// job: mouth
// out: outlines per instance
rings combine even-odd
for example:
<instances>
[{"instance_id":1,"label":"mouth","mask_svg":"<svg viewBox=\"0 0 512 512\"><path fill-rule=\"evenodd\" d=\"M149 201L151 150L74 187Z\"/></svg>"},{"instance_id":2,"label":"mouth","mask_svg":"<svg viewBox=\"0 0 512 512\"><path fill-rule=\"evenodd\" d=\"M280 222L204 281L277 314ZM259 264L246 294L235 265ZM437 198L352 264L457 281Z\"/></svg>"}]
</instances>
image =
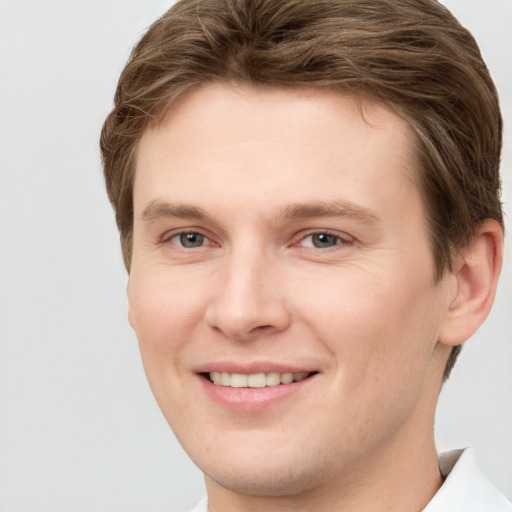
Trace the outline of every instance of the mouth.
<instances>
[{"instance_id":1,"label":"mouth","mask_svg":"<svg viewBox=\"0 0 512 512\"><path fill-rule=\"evenodd\" d=\"M256 388L275 387L305 380L319 372L274 372L262 373L264 372L250 374L221 372L215 371L213 372L205 372L200 374L214 385L218 386L234 388Z\"/></svg>"},{"instance_id":2,"label":"mouth","mask_svg":"<svg viewBox=\"0 0 512 512\"><path fill-rule=\"evenodd\" d=\"M304 396L304 390L309 388L317 379L319 371L305 371L301 368L294 369L290 368L261 368L262 364L252 364L257 368L243 368L230 364L232 371L224 371L229 369L225 363L216 364L217 368L205 368L197 374L202 382L206 395L213 399L213 403L219 404L225 409L240 413L251 413L262 412L270 408L277 407L279 403L292 404L297 402L289 402L295 397Z\"/></svg>"}]
</instances>

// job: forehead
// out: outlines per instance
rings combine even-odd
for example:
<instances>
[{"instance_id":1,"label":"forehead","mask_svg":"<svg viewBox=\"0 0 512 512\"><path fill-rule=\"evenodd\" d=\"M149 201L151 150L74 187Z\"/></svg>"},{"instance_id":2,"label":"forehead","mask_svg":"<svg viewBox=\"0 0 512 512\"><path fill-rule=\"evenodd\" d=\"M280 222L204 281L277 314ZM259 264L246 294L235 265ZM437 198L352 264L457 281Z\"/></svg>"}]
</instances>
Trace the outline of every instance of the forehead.
<instances>
[{"instance_id":1,"label":"forehead","mask_svg":"<svg viewBox=\"0 0 512 512\"><path fill-rule=\"evenodd\" d=\"M134 203L143 197L146 202L155 198L165 189L172 195L197 195L201 189L218 192L219 181L225 189L252 191L252 196L265 196L267 188L281 187L283 200L294 193L305 196L301 200L306 200L321 186L324 196L334 195L345 189L357 197L358 184L375 178L375 188L386 182L386 191L392 196L397 188L413 185L416 165L414 136L408 124L389 107L371 98L357 99L351 95L324 89L250 87L245 85L209 83L191 90L183 95L173 104L160 124L145 131L138 147ZM328 182L333 186L326 189Z\"/></svg>"},{"instance_id":2,"label":"forehead","mask_svg":"<svg viewBox=\"0 0 512 512\"><path fill-rule=\"evenodd\" d=\"M228 122L232 125L228 128L243 128L243 131L234 130L230 134L231 139L244 138L251 132L257 136L268 135L296 136L299 138L309 129L309 143L329 142L342 134L332 130L330 134L323 130L313 130L316 122L321 126L327 122L331 123L339 115L356 117L365 122L367 129L385 130L393 137L399 133L412 141L413 133L406 121L402 119L394 108L371 96L334 90L330 88L296 87L270 87L236 83L208 82L190 89L176 98L166 111L160 122L146 130L143 135L143 140L157 132L163 127L169 128L171 124L180 125L179 130L183 135L182 143L199 142L202 136L207 136L209 140L216 134L220 138L225 136L224 132L217 130L221 123ZM194 136L185 140L191 133L185 133L182 129L193 126ZM339 119L338 130L343 127L342 119ZM280 122L275 122L279 116Z\"/></svg>"}]
</instances>

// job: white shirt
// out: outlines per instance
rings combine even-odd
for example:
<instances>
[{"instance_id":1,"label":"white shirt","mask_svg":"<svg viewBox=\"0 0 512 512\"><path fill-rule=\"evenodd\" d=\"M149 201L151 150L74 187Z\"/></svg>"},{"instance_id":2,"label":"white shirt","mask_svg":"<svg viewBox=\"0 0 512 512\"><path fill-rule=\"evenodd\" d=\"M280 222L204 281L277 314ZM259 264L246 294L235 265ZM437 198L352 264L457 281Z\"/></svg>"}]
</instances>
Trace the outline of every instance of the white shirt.
<instances>
[{"instance_id":1,"label":"white shirt","mask_svg":"<svg viewBox=\"0 0 512 512\"><path fill-rule=\"evenodd\" d=\"M483 474L478 466L473 449L469 448L462 450L455 450L441 454L439 460L440 473L445 477L445 482L423 511L424 512L512 512L512 504ZM191 512L208 512L206 496Z\"/></svg>"},{"instance_id":2,"label":"white shirt","mask_svg":"<svg viewBox=\"0 0 512 512\"><path fill-rule=\"evenodd\" d=\"M487 479L478 466L473 449L467 448L463 450L455 450L443 453L438 460L441 473L445 479L444 483L422 512L512 512L512 503Z\"/></svg>"}]
</instances>

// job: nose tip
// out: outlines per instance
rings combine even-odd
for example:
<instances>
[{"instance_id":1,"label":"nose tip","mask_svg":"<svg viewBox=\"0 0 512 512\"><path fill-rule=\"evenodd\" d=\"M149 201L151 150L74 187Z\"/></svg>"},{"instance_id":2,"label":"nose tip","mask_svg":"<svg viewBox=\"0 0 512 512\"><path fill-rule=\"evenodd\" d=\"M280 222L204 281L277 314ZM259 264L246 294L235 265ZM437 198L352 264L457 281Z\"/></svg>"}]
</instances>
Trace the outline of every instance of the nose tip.
<instances>
[{"instance_id":1,"label":"nose tip","mask_svg":"<svg viewBox=\"0 0 512 512\"><path fill-rule=\"evenodd\" d=\"M268 313L261 310L252 315L244 311L237 313L230 312L225 309L221 315L217 315L215 321L210 324L216 331L221 332L224 336L237 341L247 341L255 337L266 335L283 330L285 324L281 323L275 314L273 320ZM268 317L263 320L263 316Z\"/></svg>"},{"instance_id":2,"label":"nose tip","mask_svg":"<svg viewBox=\"0 0 512 512\"><path fill-rule=\"evenodd\" d=\"M223 289L222 298L212 305L207 316L207 320L210 326L217 331L221 332L228 338L241 341L264 335L268 335L286 329L289 323L289 314L279 298L275 297L264 300L258 300L261 290L251 290L251 297L246 296L243 298L234 296L230 297L230 292Z\"/></svg>"},{"instance_id":3,"label":"nose tip","mask_svg":"<svg viewBox=\"0 0 512 512\"><path fill-rule=\"evenodd\" d=\"M239 341L248 340L259 336L268 335L286 329L290 322L290 315L285 298L282 296L282 292L276 284L271 267L260 262L250 265L246 259L244 266L230 266L219 278L218 285L215 290L206 313L206 320L210 327L227 337Z\"/></svg>"}]
</instances>

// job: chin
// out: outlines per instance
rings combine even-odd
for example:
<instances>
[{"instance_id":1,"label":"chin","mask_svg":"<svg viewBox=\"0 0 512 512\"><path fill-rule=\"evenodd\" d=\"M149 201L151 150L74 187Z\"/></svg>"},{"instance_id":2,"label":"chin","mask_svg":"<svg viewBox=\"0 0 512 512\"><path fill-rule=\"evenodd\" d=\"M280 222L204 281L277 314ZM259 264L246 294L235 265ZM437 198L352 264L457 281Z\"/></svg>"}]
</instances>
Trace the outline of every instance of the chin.
<instances>
[{"instance_id":1,"label":"chin","mask_svg":"<svg viewBox=\"0 0 512 512\"><path fill-rule=\"evenodd\" d=\"M317 475L315 479L307 472L302 470L298 472L290 468L279 471L273 471L267 472L265 468L257 472L240 471L238 474L230 471L214 471L210 473L205 473L208 478L210 478L223 487L239 494L255 496L287 496L294 495L309 491L317 486Z\"/></svg>"},{"instance_id":2,"label":"chin","mask_svg":"<svg viewBox=\"0 0 512 512\"><path fill-rule=\"evenodd\" d=\"M300 461L293 457L286 460L277 460L276 457L264 456L257 462L253 460L249 463L250 457L244 457L221 464L217 460L213 462L204 464L199 460L197 464L205 475L207 480L211 479L224 488L240 494L255 496L290 496L310 491L318 487L328 476L322 463L321 456L305 457ZM263 456L269 453L263 451Z\"/></svg>"}]
</instances>

